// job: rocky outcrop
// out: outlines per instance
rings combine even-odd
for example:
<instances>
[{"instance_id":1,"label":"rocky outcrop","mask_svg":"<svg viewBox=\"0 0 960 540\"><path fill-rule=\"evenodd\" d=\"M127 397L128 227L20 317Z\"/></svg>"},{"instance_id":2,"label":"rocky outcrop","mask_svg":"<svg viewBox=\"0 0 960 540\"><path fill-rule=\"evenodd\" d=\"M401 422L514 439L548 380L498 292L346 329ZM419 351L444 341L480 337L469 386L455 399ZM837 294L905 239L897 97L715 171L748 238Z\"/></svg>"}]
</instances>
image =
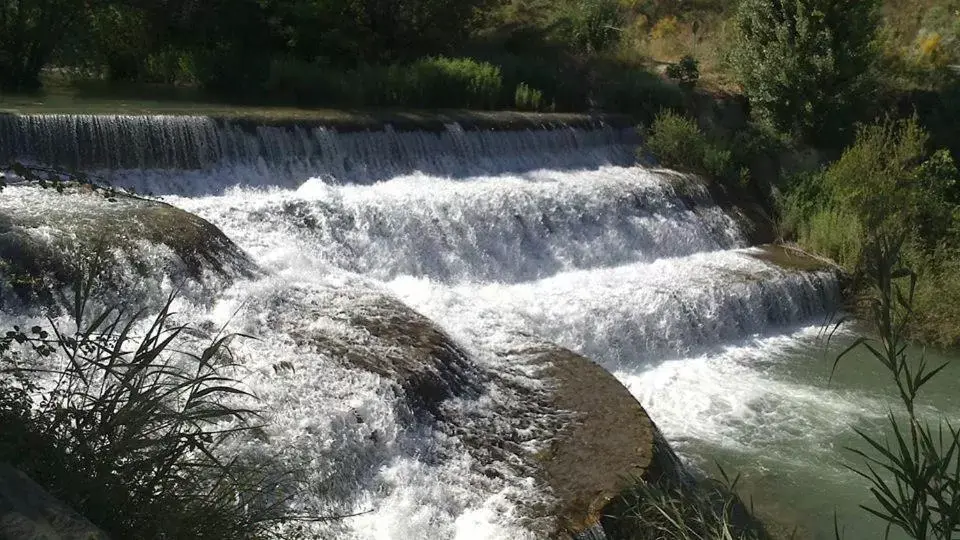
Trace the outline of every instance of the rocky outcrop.
<instances>
[{"instance_id":1,"label":"rocky outcrop","mask_svg":"<svg viewBox=\"0 0 960 540\"><path fill-rule=\"evenodd\" d=\"M82 516L48 493L25 474L5 463L0 463L0 540L106 540L108 536Z\"/></svg>"},{"instance_id":2,"label":"rocky outcrop","mask_svg":"<svg viewBox=\"0 0 960 540\"><path fill-rule=\"evenodd\" d=\"M633 482L641 479L649 482L678 481L685 476L681 464L645 410L622 384L611 374L593 361L562 348L546 345L515 353L530 356L543 366L542 376L552 386L548 402L557 409L571 412L571 417L547 449L535 455L541 475L558 500L554 512L559 517L557 536L575 536L599 524L605 507Z\"/></svg>"},{"instance_id":3,"label":"rocky outcrop","mask_svg":"<svg viewBox=\"0 0 960 540\"><path fill-rule=\"evenodd\" d=\"M57 289L75 284L91 276L98 276L105 286L104 290L126 300L145 294L152 284L167 278L176 285L186 281L198 282L205 276L228 280L255 272L256 265L217 228L199 217L161 202L80 187L67 188L63 193L30 185L17 185L4 188L0 196L0 302L39 300L44 303L54 303Z\"/></svg>"},{"instance_id":4,"label":"rocky outcrop","mask_svg":"<svg viewBox=\"0 0 960 540\"><path fill-rule=\"evenodd\" d=\"M270 305L250 307L266 314L265 323L285 330L299 344L394 382L401 399L437 429L461 441L473 457L477 470L490 478L513 476L536 478L553 503L528 505L524 510L532 528L545 537L567 537L597 526L607 504L638 478L655 482L664 477L677 480L684 474L681 465L642 406L616 378L591 360L555 345L539 344L513 350L493 351L502 361L495 368L475 358L432 321L386 295L354 288L332 289L325 295L291 289L274 296ZM449 401L483 397L486 401L481 415L448 405ZM534 375L535 383L530 385L502 366L514 366ZM321 320L335 321L337 326L315 324Z\"/></svg>"},{"instance_id":5,"label":"rocky outcrop","mask_svg":"<svg viewBox=\"0 0 960 540\"><path fill-rule=\"evenodd\" d=\"M470 363L466 353L447 335L431 321L390 297L361 289L346 288L307 293L294 287L274 295L269 306L263 306L267 324L275 328L284 328L296 342L359 369L377 374L395 383L399 393L405 397L413 408L435 412L441 402L451 397L476 395L479 391L478 384L482 379L477 368ZM339 331L324 331L311 326L317 320L331 320L339 323Z\"/></svg>"}]
</instances>

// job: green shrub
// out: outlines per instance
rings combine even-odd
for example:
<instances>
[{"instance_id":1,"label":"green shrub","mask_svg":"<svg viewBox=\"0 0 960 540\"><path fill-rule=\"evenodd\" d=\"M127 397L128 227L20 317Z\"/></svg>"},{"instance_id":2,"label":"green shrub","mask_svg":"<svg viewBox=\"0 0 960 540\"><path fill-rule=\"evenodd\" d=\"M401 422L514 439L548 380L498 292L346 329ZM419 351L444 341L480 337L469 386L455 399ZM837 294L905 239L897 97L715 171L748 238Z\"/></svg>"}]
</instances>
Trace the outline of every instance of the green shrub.
<instances>
[{"instance_id":1,"label":"green shrub","mask_svg":"<svg viewBox=\"0 0 960 540\"><path fill-rule=\"evenodd\" d=\"M517 87L515 93L515 105L518 110L531 111L541 111L544 104L543 101L543 93L539 90L532 88L525 83L521 83Z\"/></svg>"},{"instance_id":2,"label":"green shrub","mask_svg":"<svg viewBox=\"0 0 960 540\"><path fill-rule=\"evenodd\" d=\"M707 143L705 137L693 120L671 111L665 111L657 115L646 142L646 147L659 161L664 166L698 172L702 169L704 150Z\"/></svg>"},{"instance_id":3,"label":"green shrub","mask_svg":"<svg viewBox=\"0 0 960 540\"><path fill-rule=\"evenodd\" d=\"M553 26L556 37L575 52L587 54L605 51L618 42L624 19L619 2L615 0L559 0L557 7L558 12L557 19Z\"/></svg>"},{"instance_id":4,"label":"green shrub","mask_svg":"<svg viewBox=\"0 0 960 540\"><path fill-rule=\"evenodd\" d=\"M646 147L658 160L664 166L683 171L706 175L716 179L729 179L732 167L731 152L714 143L700 130L695 121L671 111L663 111L656 117L646 142Z\"/></svg>"},{"instance_id":5,"label":"green shrub","mask_svg":"<svg viewBox=\"0 0 960 540\"><path fill-rule=\"evenodd\" d=\"M946 347L960 347L960 254L954 250L949 253L936 253L919 262L923 271L918 277L915 305L916 318L913 336L919 338L924 342Z\"/></svg>"},{"instance_id":6,"label":"green shrub","mask_svg":"<svg viewBox=\"0 0 960 540\"><path fill-rule=\"evenodd\" d=\"M956 191L958 172L949 154L943 151L930 154L927 147L928 135L915 119L897 122L887 121L861 128L855 144L848 149L837 162L827 169L824 179L824 186L835 203L855 213L867 229L875 230L886 225L893 227L909 224L925 244L932 245L947 234L957 204Z\"/></svg>"},{"instance_id":7,"label":"green shrub","mask_svg":"<svg viewBox=\"0 0 960 540\"><path fill-rule=\"evenodd\" d=\"M405 68L406 73L400 73L387 78L392 84L400 88L401 101L423 107L467 107L481 109L492 109L498 105L503 82L499 68L491 64L467 58L449 58L440 56L422 59Z\"/></svg>"},{"instance_id":8,"label":"green shrub","mask_svg":"<svg viewBox=\"0 0 960 540\"><path fill-rule=\"evenodd\" d=\"M230 404L230 398L246 396L236 382L221 374L232 367L226 345L231 336L221 336L196 354L175 350L177 338L188 329L171 323L170 300L147 325L146 333L136 340L133 336L141 317L112 309L90 318L84 316L86 298L80 292L74 311L75 332L56 325L26 329L15 326L0 338L0 461L7 461L116 538L182 538L227 539L260 537L285 515L275 481L257 467L219 458L217 448L225 441L253 428L254 411ZM35 378L42 372L51 385L38 385Z\"/></svg>"},{"instance_id":9,"label":"green shrub","mask_svg":"<svg viewBox=\"0 0 960 540\"><path fill-rule=\"evenodd\" d=\"M806 248L833 259L851 272L862 273L866 262L864 249L872 235L886 231L908 231L902 246L902 256L917 272L915 307L917 311L909 330L925 340L948 345L960 343L960 311L955 307L960 299L960 282L954 275L960 261L960 195L958 188L960 175L949 153L942 150L931 153L928 148L928 136L915 119L886 122L860 128L855 144L846 150L840 159L821 173L813 173L794 181L781 201L782 230Z\"/></svg>"},{"instance_id":10,"label":"green shrub","mask_svg":"<svg viewBox=\"0 0 960 540\"><path fill-rule=\"evenodd\" d=\"M672 64L668 66L666 72L667 76L679 82L681 86L688 89L692 89L700 78L699 63L696 59L689 55L685 55L677 64Z\"/></svg>"},{"instance_id":11,"label":"green shrub","mask_svg":"<svg viewBox=\"0 0 960 540\"><path fill-rule=\"evenodd\" d=\"M856 120L875 86L871 82L871 74L876 55L875 40L878 25L877 0L800 0L785 2L778 0L742 0L736 18L738 35L731 54L732 64L739 80L756 111L782 131L798 134L812 144L829 148L841 142L846 131Z\"/></svg>"}]
</instances>

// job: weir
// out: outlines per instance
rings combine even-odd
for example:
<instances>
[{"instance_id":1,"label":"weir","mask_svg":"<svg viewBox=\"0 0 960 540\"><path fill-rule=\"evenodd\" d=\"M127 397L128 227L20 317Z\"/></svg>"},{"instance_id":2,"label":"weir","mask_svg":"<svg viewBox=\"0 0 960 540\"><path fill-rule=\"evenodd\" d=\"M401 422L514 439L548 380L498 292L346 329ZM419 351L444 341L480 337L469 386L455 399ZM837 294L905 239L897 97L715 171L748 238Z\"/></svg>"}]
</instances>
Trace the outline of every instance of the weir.
<instances>
[{"instance_id":1,"label":"weir","mask_svg":"<svg viewBox=\"0 0 960 540\"><path fill-rule=\"evenodd\" d=\"M638 140L635 128L615 128L598 122L594 129L581 129L560 125L545 125L541 130L495 131L488 129L465 129L457 123L446 124L440 131L402 131L385 124L381 129L344 132L323 126L292 123L285 125L259 125L249 122L198 116L148 115L6 115L0 115L0 162L19 160L96 172L142 193L177 194L189 188L198 193L217 193L232 185L295 187L308 178L317 177L339 183L369 183L415 172L462 178L483 172L520 172L540 168L563 169L630 163ZM188 170L193 181L185 184L182 179ZM151 172L152 181L142 179L147 170Z\"/></svg>"},{"instance_id":2,"label":"weir","mask_svg":"<svg viewBox=\"0 0 960 540\"><path fill-rule=\"evenodd\" d=\"M93 170L137 191L164 195L166 202L209 220L248 253L264 271L209 300L185 308L186 317L261 338L236 344L237 356L249 360L251 390L264 397L275 425L257 447L261 453L279 452L312 469L307 477L326 487L297 502L303 509L365 514L343 522L315 525L317 537L372 538L519 538L543 535L517 508L551 497L521 466L481 462L465 442L503 431L521 417L527 434L497 447L540 449L563 418L541 418L520 396L541 392L535 372L517 353L550 341L595 359L626 384L655 419L664 416L670 441L728 439L749 446L766 422L820 426L838 402L808 398L811 390L796 382L772 381L764 370L750 363L772 340L801 341L795 329L815 327L839 304L839 288L833 272L803 272L773 265L750 246L736 220L713 201L701 180L636 164L636 130L603 126L514 131L471 130L453 124L438 132L383 130L347 133L316 126L258 126L200 117L0 116L0 158ZM385 358L400 366L409 330L385 336L383 327L422 328L403 310L415 310L457 344L458 383L472 390L456 399L431 401L456 428L439 434L409 420L421 414L376 372L359 375L344 366L340 356L363 363ZM753 385L733 405L723 399L738 382ZM283 362L297 364L297 372L282 377L270 373Z\"/></svg>"}]
</instances>

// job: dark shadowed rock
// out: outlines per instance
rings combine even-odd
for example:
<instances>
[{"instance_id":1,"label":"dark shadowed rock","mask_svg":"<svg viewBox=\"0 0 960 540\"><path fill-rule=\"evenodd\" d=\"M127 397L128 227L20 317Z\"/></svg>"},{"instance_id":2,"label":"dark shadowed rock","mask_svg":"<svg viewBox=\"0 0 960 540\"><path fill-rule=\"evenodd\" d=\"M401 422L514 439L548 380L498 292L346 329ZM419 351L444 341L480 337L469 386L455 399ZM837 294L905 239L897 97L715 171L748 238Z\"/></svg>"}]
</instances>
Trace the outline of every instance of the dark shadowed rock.
<instances>
[{"instance_id":1,"label":"dark shadowed rock","mask_svg":"<svg viewBox=\"0 0 960 540\"><path fill-rule=\"evenodd\" d=\"M395 382L413 408L435 412L439 403L451 397L477 395L478 385L483 378L478 369L469 362L467 355L450 337L431 321L398 301L385 295L347 288L327 290L326 294L304 294L295 287L277 294L268 310L267 320L271 327L288 329L289 334L302 346L309 346L319 352L341 360L357 368L380 375ZM311 321L331 319L346 325L343 333L310 329Z\"/></svg>"},{"instance_id":2,"label":"dark shadowed rock","mask_svg":"<svg viewBox=\"0 0 960 540\"><path fill-rule=\"evenodd\" d=\"M25 474L5 463L0 463L0 540L106 540L108 536L79 514L49 494Z\"/></svg>"},{"instance_id":3,"label":"dark shadowed rock","mask_svg":"<svg viewBox=\"0 0 960 540\"><path fill-rule=\"evenodd\" d=\"M192 214L163 203L130 196L107 196L89 189L71 188L63 194L33 186L10 186L0 193L0 301L9 302L12 296L24 301L39 299L45 303L52 303L56 289L75 284L83 275L98 274L111 291L127 299L149 288L148 283L168 278L175 284L189 280L199 281L202 276L227 279L253 273L256 267L246 254L210 223Z\"/></svg>"}]
</instances>

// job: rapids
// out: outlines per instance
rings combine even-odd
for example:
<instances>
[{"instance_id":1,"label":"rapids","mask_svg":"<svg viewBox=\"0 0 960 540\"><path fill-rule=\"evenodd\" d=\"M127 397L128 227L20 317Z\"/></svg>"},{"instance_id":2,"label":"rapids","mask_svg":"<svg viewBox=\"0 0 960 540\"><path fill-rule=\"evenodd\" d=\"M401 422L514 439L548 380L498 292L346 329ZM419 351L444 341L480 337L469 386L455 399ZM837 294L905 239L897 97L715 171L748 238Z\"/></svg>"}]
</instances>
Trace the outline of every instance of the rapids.
<instances>
[{"instance_id":1,"label":"rapids","mask_svg":"<svg viewBox=\"0 0 960 540\"><path fill-rule=\"evenodd\" d=\"M507 374L536 391L529 369L493 353L535 340L549 340L597 360L632 390L690 466L708 468L712 452L721 448L736 467L751 467L772 446L782 453L766 457L763 468L785 463L810 474L832 450L834 434L875 418L886 399L869 389L828 386L820 374L797 378L788 374L797 350L815 348L822 324L838 306L839 287L832 273L797 273L760 260L733 219L714 203L698 180L634 163L632 131L607 127L516 132L469 131L454 125L439 133L386 131L344 134L321 128L262 127L252 130L200 117L0 117L0 158L14 156L99 170L119 185L154 194L215 224L263 267L265 275L238 282L218 297L181 306L191 318L259 336L261 341L237 344L250 369L246 382L270 409L269 444L254 442L245 451L283 454L310 471L307 480L318 488L296 502L306 510L359 515L336 523L315 525L317 536L355 538L520 538L534 534L516 505L543 497L534 481L515 471L491 477L479 474L457 438L420 424L380 377L347 368L289 338L303 328L324 332L378 355L377 344L343 325L343 315L375 295L390 295L433 320L467 350L482 371ZM486 381L486 393L450 404L468 418L502 421L492 411L509 409L510 393ZM271 326L269 314L293 290L318 310L312 319ZM272 368L295 357L302 370L280 377ZM782 442L789 440L807 450L783 453ZM534 449L543 441L532 435L528 443Z\"/></svg>"}]
</instances>

